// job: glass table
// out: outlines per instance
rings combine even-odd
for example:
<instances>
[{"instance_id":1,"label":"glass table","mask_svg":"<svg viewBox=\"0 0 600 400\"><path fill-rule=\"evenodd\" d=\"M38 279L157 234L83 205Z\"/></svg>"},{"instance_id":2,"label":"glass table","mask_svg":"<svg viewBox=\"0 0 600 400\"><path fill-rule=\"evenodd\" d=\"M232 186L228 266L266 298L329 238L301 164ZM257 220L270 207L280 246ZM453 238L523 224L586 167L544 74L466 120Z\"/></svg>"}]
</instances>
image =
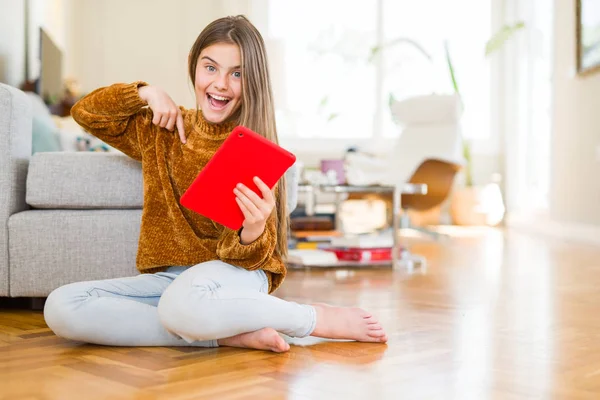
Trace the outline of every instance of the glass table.
<instances>
[{"instance_id":1,"label":"glass table","mask_svg":"<svg viewBox=\"0 0 600 400\"><path fill-rule=\"evenodd\" d=\"M335 194L335 206L336 230L341 226L340 219L340 209L343 201L342 196L344 194L356 193L373 194L392 194L392 257L391 264L393 268L406 268L411 270L417 267L425 267L426 261L424 257L410 253L409 249L401 246L398 236L400 225L401 198L402 194L423 195L427 194L427 184L405 183L395 186L371 185L341 185L319 184L300 184L298 188L299 193L305 193L307 197L305 206L307 215L314 215L314 211L317 200L317 193L331 193ZM348 266L389 265L390 261L367 261L354 262L340 261L334 266Z\"/></svg>"}]
</instances>

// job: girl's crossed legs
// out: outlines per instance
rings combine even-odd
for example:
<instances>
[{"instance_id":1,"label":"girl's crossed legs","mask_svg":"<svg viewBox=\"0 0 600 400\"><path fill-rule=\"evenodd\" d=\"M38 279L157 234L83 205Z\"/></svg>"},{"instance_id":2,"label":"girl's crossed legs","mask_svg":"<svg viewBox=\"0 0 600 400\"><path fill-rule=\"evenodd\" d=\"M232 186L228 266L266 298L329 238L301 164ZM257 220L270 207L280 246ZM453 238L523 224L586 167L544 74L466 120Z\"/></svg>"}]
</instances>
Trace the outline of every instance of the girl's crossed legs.
<instances>
[{"instance_id":1,"label":"girl's crossed legs","mask_svg":"<svg viewBox=\"0 0 600 400\"><path fill-rule=\"evenodd\" d=\"M73 340L112 346L193 346L210 347L223 346L246 347L285 352L290 347L276 332L280 332L292 337L316 336L320 337L375 342L386 342L387 338L379 323L368 313L360 309L331 307L323 305L301 305L269 295L267 278L263 271L249 271L218 261L211 261L188 268L173 267L164 272L117 279L74 283L58 288L50 294L46 302L44 313L47 324L57 335Z\"/></svg>"}]
</instances>

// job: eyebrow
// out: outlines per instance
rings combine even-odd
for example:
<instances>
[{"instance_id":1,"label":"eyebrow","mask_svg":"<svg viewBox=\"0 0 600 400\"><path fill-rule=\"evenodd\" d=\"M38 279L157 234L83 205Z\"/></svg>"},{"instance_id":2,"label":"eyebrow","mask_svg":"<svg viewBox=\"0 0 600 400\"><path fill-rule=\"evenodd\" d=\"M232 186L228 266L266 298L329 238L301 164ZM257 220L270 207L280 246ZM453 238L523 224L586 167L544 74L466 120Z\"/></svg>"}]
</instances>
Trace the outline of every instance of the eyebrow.
<instances>
[{"instance_id":1,"label":"eyebrow","mask_svg":"<svg viewBox=\"0 0 600 400\"><path fill-rule=\"evenodd\" d=\"M211 58L207 56L204 56L200 59L206 59L210 61L220 67L223 67L220 64ZM238 66L233 66L235 67L230 68L230 70L236 69L240 69L240 68L239 64Z\"/></svg>"}]
</instances>

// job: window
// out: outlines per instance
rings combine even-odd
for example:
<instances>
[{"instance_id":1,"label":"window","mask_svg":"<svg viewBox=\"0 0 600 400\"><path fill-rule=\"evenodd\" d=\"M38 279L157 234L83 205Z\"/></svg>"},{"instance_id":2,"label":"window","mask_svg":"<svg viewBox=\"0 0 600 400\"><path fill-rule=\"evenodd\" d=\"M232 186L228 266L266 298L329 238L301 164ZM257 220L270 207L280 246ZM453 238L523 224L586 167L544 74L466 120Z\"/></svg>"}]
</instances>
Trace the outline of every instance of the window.
<instances>
[{"instance_id":1,"label":"window","mask_svg":"<svg viewBox=\"0 0 600 400\"><path fill-rule=\"evenodd\" d=\"M282 54L269 53L269 57L283 57L284 61L276 63L283 66L282 84L285 88L284 94L275 97L278 104L285 104L285 109L278 106L279 130L282 135L290 134L305 138L315 137L364 138L373 136L373 116L375 112L375 66L367 62L366 55L375 41L377 0L306 0L301 2L270 1L269 30L270 37L284 44Z\"/></svg>"},{"instance_id":2,"label":"window","mask_svg":"<svg viewBox=\"0 0 600 400\"><path fill-rule=\"evenodd\" d=\"M517 53L513 55L517 69L518 89L514 91L513 102L518 109L514 127L515 134L509 137L509 144L513 149L513 153L516 154L514 176L509 175L509 179L516 183L515 197L516 201L512 204L513 208L523 212L539 212L548 210L549 200L551 161L550 148L551 150L552 92L552 75L553 10L542 0L530 0L519 5L526 11L526 22L529 28L521 37L520 46L516 47Z\"/></svg>"},{"instance_id":3,"label":"window","mask_svg":"<svg viewBox=\"0 0 600 400\"><path fill-rule=\"evenodd\" d=\"M451 93L453 89L445 60L444 41L448 40L450 50L466 109L463 119L465 135L472 138L486 138L489 134L489 75L484 53L485 42L490 36L490 0L422 0L418 2L410 0L306 0L302 2L269 1L268 31L269 55L278 71L273 71L278 124L281 135L302 138L366 139L397 136L400 130L392 121L388 106L389 94L399 99L426 93ZM420 44L432 57L431 62L412 46L401 44L384 48L379 57L371 58L371 51L375 46L388 43L398 37L406 37Z\"/></svg>"}]
</instances>

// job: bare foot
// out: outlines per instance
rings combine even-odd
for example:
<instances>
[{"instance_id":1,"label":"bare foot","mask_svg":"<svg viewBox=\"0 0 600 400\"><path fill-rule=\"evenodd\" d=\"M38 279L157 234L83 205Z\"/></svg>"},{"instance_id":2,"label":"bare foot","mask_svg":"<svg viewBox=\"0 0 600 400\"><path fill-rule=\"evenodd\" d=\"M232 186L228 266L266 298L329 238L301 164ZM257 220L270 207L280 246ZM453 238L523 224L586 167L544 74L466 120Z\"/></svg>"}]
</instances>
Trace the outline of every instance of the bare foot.
<instances>
[{"instance_id":1,"label":"bare foot","mask_svg":"<svg viewBox=\"0 0 600 400\"><path fill-rule=\"evenodd\" d=\"M362 342L370 342L385 343L388 339L385 332L375 317L366 311L358 308L335 307L320 303L318 304L313 304L317 313L317 319L316 326L311 336L334 339L339 339L354 340Z\"/></svg>"},{"instance_id":2,"label":"bare foot","mask_svg":"<svg viewBox=\"0 0 600 400\"><path fill-rule=\"evenodd\" d=\"M264 328L257 331L246 333L223 339L219 339L218 342L219 346L225 346L243 348L248 348L262 350L267 350L279 353L288 351L290 348L289 344L272 328Z\"/></svg>"}]
</instances>

